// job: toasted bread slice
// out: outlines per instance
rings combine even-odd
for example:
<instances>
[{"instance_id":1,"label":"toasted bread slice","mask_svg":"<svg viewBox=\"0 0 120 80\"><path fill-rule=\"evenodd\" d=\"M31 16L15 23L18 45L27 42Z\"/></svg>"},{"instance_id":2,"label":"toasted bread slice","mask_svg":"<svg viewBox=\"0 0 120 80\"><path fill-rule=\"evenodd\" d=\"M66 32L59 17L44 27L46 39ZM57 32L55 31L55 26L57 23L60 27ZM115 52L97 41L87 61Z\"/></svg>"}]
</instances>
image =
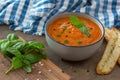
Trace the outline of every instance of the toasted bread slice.
<instances>
[{"instance_id":1,"label":"toasted bread slice","mask_svg":"<svg viewBox=\"0 0 120 80\"><path fill-rule=\"evenodd\" d=\"M118 31L120 35L120 31L115 28L110 29L106 28L105 29L105 38L108 42L110 39L110 34L112 30L114 31ZM120 58L119 56L118 63L119 65L120 63ZM119 42L118 44L120 44Z\"/></svg>"},{"instance_id":2,"label":"toasted bread slice","mask_svg":"<svg viewBox=\"0 0 120 80\"><path fill-rule=\"evenodd\" d=\"M111 30L110 34L111 36L109 40L103 55L100 61L97 66L96 70L98 74L109 74L111 72L115 65L120 55L119 49L120 49L118 42L119 44L120 42L120 33L119 35L118 31Z\"/></svg>"},{"instance_id":3,"label":"toasted bread slice","mask_svg":"<svg viewBox=\"0 0 120 80\"><path fill-rule=\"evenodd\" d=\"M105 39L108 41L110 38L110 34L113 29L105 28Z\"/></svg>"},{"instance_id":4,"label":"toasted bread slice","mask_svg":"<svg viewBox=\"0 0 120 80\"><path fill-rule=\"evenodd\" d=\"M108 29L110 28L105 28L105 38L107 41L110 40L112 33L111 35L111 31L114 31L119 33L120 35L120 31L118 29L114 28Z\"/></svg>"}]
</instances>

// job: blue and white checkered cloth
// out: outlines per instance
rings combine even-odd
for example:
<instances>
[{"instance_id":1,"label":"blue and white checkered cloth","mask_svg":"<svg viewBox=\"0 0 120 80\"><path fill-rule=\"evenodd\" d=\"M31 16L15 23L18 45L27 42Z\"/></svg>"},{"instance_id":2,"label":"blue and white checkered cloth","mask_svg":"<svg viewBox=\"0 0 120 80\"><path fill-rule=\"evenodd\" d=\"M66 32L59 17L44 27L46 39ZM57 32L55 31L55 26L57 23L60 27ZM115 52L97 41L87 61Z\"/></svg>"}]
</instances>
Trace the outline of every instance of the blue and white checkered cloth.
<instances>
[{"instance_id":1,"label":"blue and white checkered cloth","mask_svg":"<svg viewBox=\"0 0 120 80\"><path fill-rule=\"evenodd\" d=\"M73 12L84 13L89 14L93 16L101 21L105 27L110 27L108 28L115 27L120 27L120 0L0 0L0 24L8 24L10 25L10 29L15 30L20 30L26 33L32 34L35 35L40 35L44 34L44 30L46 22L54 15L63 12Z\"/></svg>"}]
</instances>

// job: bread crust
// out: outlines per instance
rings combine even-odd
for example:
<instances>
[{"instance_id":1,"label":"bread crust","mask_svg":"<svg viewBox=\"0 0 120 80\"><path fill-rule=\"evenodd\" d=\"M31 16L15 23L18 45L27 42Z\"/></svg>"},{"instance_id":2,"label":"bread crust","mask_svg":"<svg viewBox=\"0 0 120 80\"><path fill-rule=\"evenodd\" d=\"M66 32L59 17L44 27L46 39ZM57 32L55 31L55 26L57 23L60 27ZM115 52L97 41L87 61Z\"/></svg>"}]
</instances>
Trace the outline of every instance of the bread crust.
<instances>
[{"instance_id":1,"label":"bread crust","mask_svg":"<svg viewBox=\"0 0 120 80\"><path fill-rule=\"evenodd\" d=\"M119 53L120 47L118 43L120 43L120 34L117 29L114 28L110 30L109 29L105 29L106 33L105 34L105 38L108 42L106 46L105 50L101 59L98 64L96 68L96 72L99 74L109 74L113 69L116 64L118 59L120 55L120 51Z\"/></svg>"},{"instance_id":2,"label":"bread crust","mask_svg":"<svg viewBox=\"0 0 120 80\"><path fill-rule=\"evenodd\" d=\"M110 35L111 31L115 31L119 33L120 35L120 31L118 29L114 28L111 29L105 28L105 37L106 41L109 41L110 37ZM118 63L120 66L120 58L119 56Z\"/></svg>"}]
</instances>

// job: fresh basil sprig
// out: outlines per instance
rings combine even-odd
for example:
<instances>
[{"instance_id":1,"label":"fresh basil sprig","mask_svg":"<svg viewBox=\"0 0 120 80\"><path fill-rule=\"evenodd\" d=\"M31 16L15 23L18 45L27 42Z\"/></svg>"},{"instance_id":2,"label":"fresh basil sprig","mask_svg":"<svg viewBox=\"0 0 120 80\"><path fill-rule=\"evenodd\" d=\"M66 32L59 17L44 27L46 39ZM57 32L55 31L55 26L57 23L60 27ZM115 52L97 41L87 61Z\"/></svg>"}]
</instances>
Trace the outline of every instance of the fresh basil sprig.
<instances>
[{"instance_id":1,"label":"fresh basil sprig","mask_svg":"<svg viewBox=\"0 0 120 80\"><path fill-rule=\"evenodd\" d=\"M78 17L73 15L71 16L70 17L70 22L75 26L82 32L87 36L90 36L89 31L89 29L85 26L83 22L79 22L81 21L77 18Z\"/></svg>"},{"instance_id":2,"label":"fresh basil sprig","mask_svg":"<svg viewBox=\"0 0 120 80\"><path fill-rule=\"evenodd\" d=\"M0 50L4 56L5 55L8 59L9 58L11 62L11 67L6 71L6 75L7 74L11 71L15 69L19 69L22 68L27 72L31 72L32 70L32 64L37 62L42 59L46 59L46 52L44 50L44 45L40 42L29 41L27 42L20 41L18 35L13 33L9 34L8 35L6 38L7 39L1 40L0 41Z\"/></svg>"}]
</instances>

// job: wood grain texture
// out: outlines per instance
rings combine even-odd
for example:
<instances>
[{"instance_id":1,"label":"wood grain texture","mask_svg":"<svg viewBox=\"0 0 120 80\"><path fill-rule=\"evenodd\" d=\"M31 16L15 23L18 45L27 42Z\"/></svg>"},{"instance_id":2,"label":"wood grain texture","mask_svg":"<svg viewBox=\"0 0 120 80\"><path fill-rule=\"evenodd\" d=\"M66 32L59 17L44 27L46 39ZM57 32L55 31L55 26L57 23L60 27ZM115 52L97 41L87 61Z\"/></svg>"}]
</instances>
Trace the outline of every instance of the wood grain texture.
<instances>
[{"instance_id":1,"label":"wood grain texture","mask_svg":"<svg viewBox=\"0 0 120 80\"><path fill-rule=\"evenodd\" d=\"M39 62L32 65L32 72L30 73L26 73L23 69L15 70L11 72L7 75L6 76L5 72L11 65L10 61L4 56L0 53L0 80L69 80L71 79L70 76L65 73L58 67L48 59L39 61Z\"/></svg>"}]
</instances>

